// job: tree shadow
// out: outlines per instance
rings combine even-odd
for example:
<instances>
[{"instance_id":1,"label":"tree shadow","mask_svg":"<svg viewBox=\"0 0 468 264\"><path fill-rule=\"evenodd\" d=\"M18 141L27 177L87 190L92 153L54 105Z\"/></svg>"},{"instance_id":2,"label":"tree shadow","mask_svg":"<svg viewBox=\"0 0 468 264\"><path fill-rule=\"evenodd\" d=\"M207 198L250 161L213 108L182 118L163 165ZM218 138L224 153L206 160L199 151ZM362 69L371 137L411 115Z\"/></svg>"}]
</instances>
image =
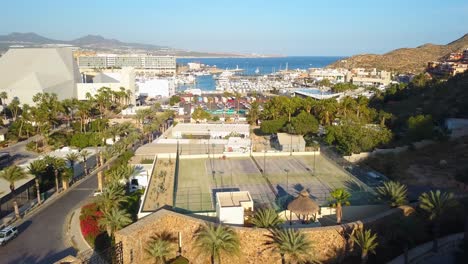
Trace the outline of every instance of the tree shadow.
<instances>
[{"instance_id":1,"label":"tree shadow","mask_svg":"<svg viewBox=\"0 0 468 264\"><path fill-rule=\"evenodd\" d=\"M23 254L23 255L15 259L11 260L5 263L10 264L15 264L19 263L26 264L32 264L37 263L39 257L34 255L28 254Z\"/></svg>"},{"instance_id":2,"label":"tree shadow","mask_svg":"<svg viewBox=\"0 0 468 264\"><path fill-rule=\"evenodd\" d=\"M344 188L351 194L351 202L353 205L368 204L373 204L378 203L377 197L361 185L355 182L356 181L347 180L342 184L344 184Z\"/></svg>"},{"instance_id":3,"label":"tree shadow","mask_svg":"<svg viewBox=\"0 0 468 264\"><path fill-rule=\"evenodd\" d=\"M283 187L278 184L276 186L277 192L277 196L275 200L275 204L281 209L283 210L287 208L287 206L294 198L294 196L290 195Z\"/></svg>"}]
</instances>

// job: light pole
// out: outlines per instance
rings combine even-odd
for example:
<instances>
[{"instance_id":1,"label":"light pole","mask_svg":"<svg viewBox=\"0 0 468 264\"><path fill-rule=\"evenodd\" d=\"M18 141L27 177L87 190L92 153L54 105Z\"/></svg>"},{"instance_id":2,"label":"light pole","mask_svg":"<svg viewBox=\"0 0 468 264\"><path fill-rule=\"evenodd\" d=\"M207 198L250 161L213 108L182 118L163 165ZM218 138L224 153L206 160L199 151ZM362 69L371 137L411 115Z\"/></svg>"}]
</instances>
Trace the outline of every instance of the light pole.
<instances>
[{"instance_id":1,"label":"light pole","mask_svg":"<svg viewBox=\"0 0 468 264\"><path fill-rule=\"evenodd\" d=\"M288 190L286 190L289 194L289 169L284 169L284 170L287 174L287 180L286 189Z\"/></svg>"},{"instance_id":2,"label":"light pole","mask_svg":"<svg viewBox=\"0 0 468 264\"><path fill-rule=\"evenodd\" d=\"M316 173L316 152L318 149L318 142L316 141L314 141L314 147L315 145L314 150L314 161L313 166L314 164L314 170L313 168L314 172L314 176Z\"/></svg>"},{"instance_id":3,"label":"light pole","mask_svg":"<svg viewBox=\"0 0 468 264\"><path fill-rule=\"evenodd\" d=\"M262 143L264 144L264 151L263 149L264 153L263 166L263 176L266 177L266 147L267 143L266 142Z\"/></svg>"},{"instance_id":4,"label":"light pole","mask_svg":"<svg viewBox=\"0 0 468 264\"><path fill-rule=\"evenodd\" d=\"M292 146L293 148L292 143L292 135L290 132L290 156L292 156Z\"/></svg>"}]
</instances>

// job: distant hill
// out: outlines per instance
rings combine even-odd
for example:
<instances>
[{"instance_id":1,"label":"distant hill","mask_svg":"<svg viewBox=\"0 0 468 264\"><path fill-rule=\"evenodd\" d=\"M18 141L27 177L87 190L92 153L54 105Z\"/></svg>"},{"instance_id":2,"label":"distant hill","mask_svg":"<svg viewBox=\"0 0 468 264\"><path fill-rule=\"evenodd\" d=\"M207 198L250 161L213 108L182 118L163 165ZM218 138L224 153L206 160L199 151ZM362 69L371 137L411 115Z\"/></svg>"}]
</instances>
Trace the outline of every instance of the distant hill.
<instances>
[{"instance_id":1,"label":"distant hill","mask_svg":"<svg viewBox=\"0 0 468 264\"><path fill-rule=\"evenodd\" d=\"M366 54L356 55L333 63L327 66L330 68L354 68L358 67L365 68L375 68L383 70L389 70L399 72L409 72L418 73L423 71L428 61L437 61L442 59L452 52L457 52L462 50L468 48L468 34L465 34L464 36L456 40L445 45L425 44L415 48L401 48L381 55L373 54Z\"/></svg>"},{"instance_id":2,"label":"distant hill","mask_svg":"<svg viewBox=\"0 0 468 264\"><path fill-rule=\"evenodd\" d=\"M114 39L108 39L98 35L88 35L72 40L68 41L51 39L31 32L29 33L22 33L14 32L7 35L0 35L0 53L6 52L11 46L37 47L41 47L49 45L65 45L76 46L85 49L93 50L99 52L109 52L118 53L139 52L150 53L156 55L170 55L179 56L202 57L245 57L245 54L225 53L200 52L175 49L170 47L150 44L132 43L121 42L121 41Z\"/></svg>"}]
</instances>

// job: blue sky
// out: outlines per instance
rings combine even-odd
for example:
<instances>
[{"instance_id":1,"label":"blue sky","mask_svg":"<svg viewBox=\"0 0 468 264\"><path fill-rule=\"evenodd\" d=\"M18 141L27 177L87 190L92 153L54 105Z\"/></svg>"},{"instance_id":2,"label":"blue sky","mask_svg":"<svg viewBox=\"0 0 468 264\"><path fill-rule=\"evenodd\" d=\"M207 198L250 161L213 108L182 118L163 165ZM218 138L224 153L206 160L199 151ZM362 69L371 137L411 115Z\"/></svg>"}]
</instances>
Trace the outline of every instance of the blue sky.
<instances>
[{"instance_id":1,"label":"blue sky","mask_svg":"<svg viewBox=\"0 0 468 264\"><path fill-rule=\"evenodd\" d=\"M0 35L12 32L35 32L50 38L69 40L88 34L98 34L108 38L114 38L124 41L156 44L197 51L214 51L292 55L350 55L360 53L383 53L399 47L413 47L426 43L445 44L468 33L468 0L425 1L415 0L372 1L368 0L354 1L274 0L192 1L178 0L166 1L152 0L126 1L82 0L78 1L58 0L17 0L2 2L2 16L0 20Z\"/></svg>"}]
</instances>

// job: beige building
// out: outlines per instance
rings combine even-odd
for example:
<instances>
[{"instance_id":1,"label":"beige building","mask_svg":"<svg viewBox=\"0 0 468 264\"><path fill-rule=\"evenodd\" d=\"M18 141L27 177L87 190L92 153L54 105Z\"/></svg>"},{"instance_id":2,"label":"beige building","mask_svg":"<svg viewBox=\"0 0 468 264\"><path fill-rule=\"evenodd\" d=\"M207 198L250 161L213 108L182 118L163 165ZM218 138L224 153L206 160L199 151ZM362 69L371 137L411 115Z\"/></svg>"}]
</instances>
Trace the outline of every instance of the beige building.
<instances>
[{"instance_id":1,"label":"beige building","mask_svg":"<svg viewBox=\"0 0 468 264\"><path fill-rule=\"evenodd\" d=\"M346 82L351 82L356 85L361 86L378 86L382 85L386 86L391 83L391 73L386 71L378 71L374 68L372 71L368 72L361 68L356 68L358 69L354 69L347 73L346 78Z\"/></svg>"}]
</instances>

